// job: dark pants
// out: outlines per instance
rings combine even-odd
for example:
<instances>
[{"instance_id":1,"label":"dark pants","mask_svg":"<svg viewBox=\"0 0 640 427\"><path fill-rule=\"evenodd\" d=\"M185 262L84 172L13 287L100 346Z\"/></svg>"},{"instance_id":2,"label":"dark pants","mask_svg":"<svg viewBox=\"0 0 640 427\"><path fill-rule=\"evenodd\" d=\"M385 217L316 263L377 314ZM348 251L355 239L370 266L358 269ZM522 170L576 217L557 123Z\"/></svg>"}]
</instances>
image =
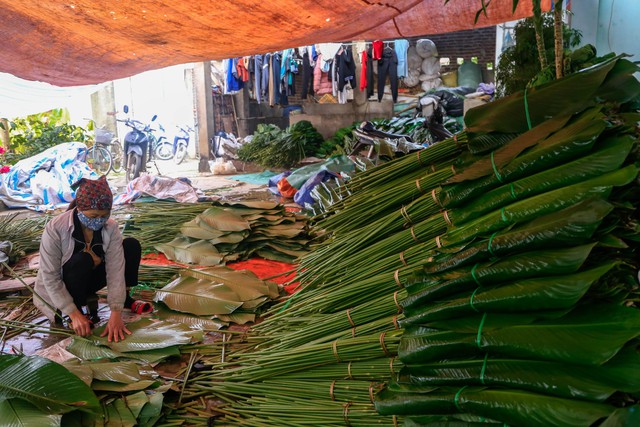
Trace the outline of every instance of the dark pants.
<instances>
[{"instance_id":1,"label":"dark pants","mask_svg":"<svg viewBox=\"0 0 640 427\"><path fill-rule=\"evenodd\" d=\"M81 251L74 254L63 266L63 281L68 291L72 297L76 306L82 312L82 306L87 305L87 301L94 299L96 292L106 286L106 276L105 263L103 262L95 268L90 254ZM125 238L123 241L123 246L125 261L125 283L127 287L137 286L138 282L138 272L141 259L141 245L135 238ZM130 307L133 301L127 294L125 303L125 307Z\"/></svg>"},{"instance_id":2,"label":"dark pants","mask_svg":"<svg viewBox=\"0 0 640 427\"><path fill-rule=\"evenodd\" d=\"M374 67L373 56L373 49L370 47L367 52L367 64L366 73L367 85L366 89L368 98L374 96L374 72L373 65Z\"/></svg>"},{"instance_id":3,"label":"dark pants","mask_svg":"<svg viewBox=\"0 0 640 427\"><path fill-rule=\"evenodd\" d=\"M313 67L310 65L309 54L308 52L303 55L302 66L302 85L301 97L304 101L309 94L313 95Z\"/></svg>"},{"instance_id":4,"label":"dark pants","mask_svg":"<svg viewBox=\"0 0 640 427\"><path fill-rule=\"evenodd\" d=\"M384 88L387 76L388 75L390 80L390 84L393 100L393 102L397 102L398 92L397 63L397 57L394 51L384 50L382 58L378 62L378 101L381 101L384 93Z\"/></svg>"}]
</instances>

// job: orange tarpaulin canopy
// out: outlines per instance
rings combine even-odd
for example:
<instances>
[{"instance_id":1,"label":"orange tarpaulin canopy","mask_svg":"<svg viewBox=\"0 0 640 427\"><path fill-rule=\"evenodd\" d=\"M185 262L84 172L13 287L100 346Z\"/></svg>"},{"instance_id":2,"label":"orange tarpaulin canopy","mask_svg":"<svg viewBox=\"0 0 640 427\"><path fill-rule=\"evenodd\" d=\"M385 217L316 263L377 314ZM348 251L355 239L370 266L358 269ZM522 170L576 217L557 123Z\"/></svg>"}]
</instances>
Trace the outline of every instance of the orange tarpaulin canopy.
<instances>
[{"instance_id":1,"label":"orange tarpaulin canopy","mask_svg":"<svg viewBox=\"0 0 640 427\"><path fill-rule=\"evenodd\" d=\"M260 1L238 0L129 0L42 0L32 1L0 0L0 13L3 18L0 30L0 70L25 79L42 81L61 86L92 84L129 76L145 71L182 63L195 62L261 53L316 43L356 40L390 39L448 32L492 25L532 15L531 0L520 0L516 12L512 13L513 0L493 0L474 26L476 13L481 5L481 0L451 0L445 6L445 0L403 0L383 2L360 0L280 0ZM549 10L551 0L543 0L543 10Z\"/></svg>"}]
</instances>

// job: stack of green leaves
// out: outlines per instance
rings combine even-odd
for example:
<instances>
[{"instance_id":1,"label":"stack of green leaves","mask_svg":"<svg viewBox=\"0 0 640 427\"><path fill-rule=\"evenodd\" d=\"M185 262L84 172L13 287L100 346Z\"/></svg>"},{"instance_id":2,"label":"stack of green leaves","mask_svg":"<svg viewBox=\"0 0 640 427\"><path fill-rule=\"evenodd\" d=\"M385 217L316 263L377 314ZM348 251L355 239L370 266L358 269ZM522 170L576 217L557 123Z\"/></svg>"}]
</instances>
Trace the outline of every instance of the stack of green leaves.
<instances>
[{"instance_id":1,"label":"stack of green leaves","mask_svg":"<svg viewBox=\"0 0 640 427\"><path fill-rule=\"evenodd\" d=\"M217 265L240 259L247 259L254 255L273 260L291 263L308 252L309 237L307 232L306 221L304 217L288 212L275 202L246 200L241 202L214 202L212 206L180 227L180 235L170 242L165 242L156 246L158 250L164 253L168 259L178 262L207 266Z\"/></svg>"},{"instance_id":2,"label":"stack of green leaves","mask_svg":"<svg viewBox=\"0 0 640 427\"><path fill-rule=\"evenodd\" d=\"M75 337L66 349L77 357L60 364L38 356L10 355L0 355L0 425L32 425L45 426L88 425L95 426L120 425L153 426L163 415L164 394L172 384L160 381L150 367L168 357L180 355L179 347L202 340L202 332L183 325L143 319L126 325L132 333L127 339L116 343L100 337L102 328L96 329L90 338Z\"/></svg>"},{"instance_id":3,"label":"stack of green leaves","mask_svg":"<svg viewBox=\"0 0 640 427\"><path fill-rule=\"evenodd\" d=\"M213 364L214 372L194 378L192 396L211 395L231 401L225 411L227 424L266 426L282 425L282 416L295 412L295 425L303 425L304 399L326 379L351 379L352 363L379 363L399 353L401 372L389 371L390 385L375 398L381 424L393 425L403 416L407 425L476 425L463 423L505 423L519 425L588 425L609 417L608 425L631 414L617 409L637 402L639 316L632 297L636 286L638 226L632 210L637 198L637 114L625 110L625 103L640 93L640 85L633 76L637 66L618 58L529 92L526 101L523 93L470 112L464 134L366 172L349 184L348 194L320 224L331 238L303 260L300 272L302 290L273 309L270 316L248 335L254 347L227 354L227 364ZM308 425L338 425L332 414L315 412L316 399L309 402ZM287 388L292 379L308 381L305 388L269 398L264 385ZM372 215L355 202L375 199L380 207ZM376 198L390 181L399 186L399 195L384 189L384 198ZM265 416L247 407L256 395ZM356 392L342 408L361 402L362 395ZM384 339L404 333L397 348ZM411 180L414 187L404 187L402 178ZM215 388L222 379L230 388ZM453 164L455 171L442 176ZM350 417L340 423L355 424Z\"/></svg>"},{"instance_id":4,"label":"stack of green leaves","mask_svg":"<svg viewBox=\"0 0 640 427\"><path fill-rule=\"evenodd\" d=\"M261 280L253 273L247 270L236 271L225 267L213 267L199 270L181 270L178 278L155 292L155 301L164 303L164 307L159 307L159 317L168 321L195 326L211 330L217 330L231 322L241 324L254 321L262 306L278 297L280 292L277 284Z\"/></svg>"},{"instance_id":5,"label":"stack of green leaves","mask_svg":"<svg viewBox=\"0 0 640 427\"><path fill-rule=\"evenodd\" d=\"M80 359L86 361L105 359L121 359L136 360L153 365L169 357L179 355L179 347L188 344L201 341L203 337L202 330L194 329L184 324L144 318L127 324L127 328L133 333L124 340L117 342L109 342L106 337L100 337L104 327L96 328L90 338L75 337L66 349Z\"/></svg>"},{"instance_id":6,"label":"stack of green leaves","mask_svg":"<svg viewBox=\"0 0 640 427\"><path fill-rule=\"evenodd\" d=\"M516 158L501 166L497 160L499 150L492 151L491 164L478 162L453 179L445 200L457 207L450 210L453 226L439 237L436 247L425 254L430 258L405 284L407 296L401 303L405 317L400 322L405 331L399 347L399 356L405 367L376 398L376 407L382 415L406 415L413 425L433 425L460 420L460 416L513 425L543 426L550 425L578 426L617 421L621 409L629 417L637 408L640 386L638 340L640 333L640 310L632 304L633 285L639 264L628 255L637 251L637 239L624 239L637 232L637 222L625 219L637 191L637 158L628 155L637 148L637 135L630 125L636 120L621 114L602 127L601 119L587 112L572 120L543 141L540 146L557 136L571 135L582 147L553 151L553 160L573 153L571 162L525 177L510 178ZM599 85L582 87L585 94L615 94L611 82L624 80L627 93L615 95L618 101L628 100L629 93L640 95L640 83L625 78L634 67L619 59L575 76L543 86L529 93L527 121L545 123L542 117L543 94L554 90L559 95L578 81L585 86L589 77L602 76ZM513 119L507 123L495 119L508 109L513 117L522 93L499 101L496 108L468 116L468 132L518 131ZM523 229L549 225L546 220L579 215L592 223L580 233L580 239L542 240L539 234L520 233ZM509 198L516 199L524 190L527 194L522 202L504 204ZM487 189L492 175L504 185ZM521 238L503 240L515 228ZM456 200L457 194L478 194ZM560 102L550 104L561 113Z\"/></svg>"}]
</instances>

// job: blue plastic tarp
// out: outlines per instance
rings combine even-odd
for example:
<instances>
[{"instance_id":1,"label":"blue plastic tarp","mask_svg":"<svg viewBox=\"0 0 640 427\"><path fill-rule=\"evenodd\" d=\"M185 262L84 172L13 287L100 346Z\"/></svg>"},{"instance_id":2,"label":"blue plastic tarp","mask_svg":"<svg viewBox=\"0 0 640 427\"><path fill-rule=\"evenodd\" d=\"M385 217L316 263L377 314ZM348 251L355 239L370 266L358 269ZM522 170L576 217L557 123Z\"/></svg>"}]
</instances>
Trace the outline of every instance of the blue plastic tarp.
<instances>
[{"instance_id":1,"label":"blue plastic tarp","mask_svg":"<svg viewBox=\"0 0 640 427\"><path fill-rule=\"evenodd\" d=\"M99 176L85 163L87 149L86 144L79 142L67 142L52 147L39 154L20 161L13 165L8 173L0 174L0 199L8 208L27 208L39 211L45 211L68 205L75 198L75 192L71 189L71 185L83 177L95 179Z\"/></svg>"}]
</instances>

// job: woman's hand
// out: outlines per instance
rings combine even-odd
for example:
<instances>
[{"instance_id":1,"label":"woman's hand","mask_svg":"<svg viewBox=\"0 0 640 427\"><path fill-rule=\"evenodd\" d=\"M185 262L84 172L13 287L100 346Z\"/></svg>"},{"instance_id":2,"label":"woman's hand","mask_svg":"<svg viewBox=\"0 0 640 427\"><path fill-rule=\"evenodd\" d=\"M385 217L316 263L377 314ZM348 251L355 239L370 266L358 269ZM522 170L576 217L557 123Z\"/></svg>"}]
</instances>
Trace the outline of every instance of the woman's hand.
<instances>
[{"instance_id":1,"label":"woman's hand","mask_svg":"<svg viewBox=\"0 0 640 427\"><path fill-rule=\"evenodd\" d=\"M113 341L118 342L125 339L126 335L130 335L131 333L126 327L123 321L121 316L121 312L117 311L112 311L108 322L105 329L101 335L101 337L107 336L109 343Z\"/></svg>"},{"instance_id":2,"label":"woman's hand","mask_svg":"<svg viewBox=\"0 0 640 427\"><path fill-rule=\"evenodd\" d=\"M80 311L76 309L76 310L69 315L71 321L71 325L75 333L81 336L86 336L90 335L91 331L91 323L84 314Z\"/></svg>"}]
</instances>

